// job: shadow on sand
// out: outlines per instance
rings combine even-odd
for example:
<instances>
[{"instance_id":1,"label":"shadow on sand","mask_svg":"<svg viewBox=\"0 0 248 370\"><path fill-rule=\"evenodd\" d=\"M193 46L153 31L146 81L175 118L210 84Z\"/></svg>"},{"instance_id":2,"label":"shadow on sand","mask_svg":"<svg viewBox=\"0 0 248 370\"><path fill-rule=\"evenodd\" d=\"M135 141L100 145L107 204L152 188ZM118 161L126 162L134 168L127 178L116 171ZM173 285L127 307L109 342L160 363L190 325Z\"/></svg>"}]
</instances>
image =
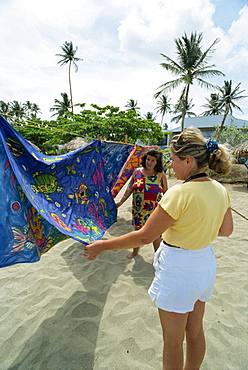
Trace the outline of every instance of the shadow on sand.
<instances>
[{"instance_id":1,"label":"shadow on sand","mask_svg":"<svg viewBox=\"0 0 248 370\"><path fill-rule=\"evenodd\" d=\"M153 275L153 269L152 265L144 260L142 256L137 256L133 261L126 258L127 250L106 252L99 256L94 262L90 262L82 257L83 249L83 244L75 242L61 254L71 272L82 285L82 290L75 292L57 311L55 315L43 321L26 343L24 348L20 355L14 360L13 365L7 370L59 370L63 369L76 370L92 370L97 359L95 354L97 339L100 334L99 327L106 302L111 286L116 283L121 274L132 276L135 284L140 285L147 289L151 282ZM115 235L115 228L120 227L120 223L113 225L110 231L110 235ZM130 226L130 221L122 219L121 224L128 223ZM59 279L58 275L55 279ZM42 314L42 311L37 314Z\"/></svg>"}]
</instances>

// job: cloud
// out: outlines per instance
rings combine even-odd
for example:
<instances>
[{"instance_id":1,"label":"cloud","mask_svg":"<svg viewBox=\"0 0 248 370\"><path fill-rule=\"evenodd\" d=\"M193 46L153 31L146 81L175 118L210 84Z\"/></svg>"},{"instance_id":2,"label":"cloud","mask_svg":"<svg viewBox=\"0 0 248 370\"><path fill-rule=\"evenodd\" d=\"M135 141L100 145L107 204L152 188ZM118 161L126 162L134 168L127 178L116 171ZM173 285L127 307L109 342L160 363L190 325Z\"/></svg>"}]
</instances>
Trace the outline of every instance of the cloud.
<instances>
[{"instance_id":1,"label":"cloud","mask_svg":"<svg viewBox=\"0 0 248 370\"><path fill-rule=\"evenodd\" d=\"M245 30L247 15L247 6L243 7L234 19L228 32L213 22L216 7L223 4L223 0L217 3L213 0L194 0L190 1L170 0L166 2L161 0L126 0L121 2L117 0L78 0L64 1L47 0L39 1L23 0L21 1L0 1L1 36L0 40L1 64L0 75L2 87L0 99L7 101L17 100L22 102L29 100L38 104L43 112L42 118L50 118L49 108L54 104L54 98L60 99L61 92L69 93L68 78L68 66L60 67L57 63L60 59L54 55L62 52L60 47L66 41L72 41L74 46L78 46L77 56L84 59L78 63L78 73L72 72L74 102L96 103L101 106L109 104L119 106L122 110L130 98L137 100L143 115L149 111L154 111L157 104L153 97L157 87L174 77L159 66L163 61L160 52L176 59L175 38L181 37L185 32L189 35L192 31L203 32L203 49L207 48L217 38L221 38L211 61L227 74L227 79L233 79L234 84L242 82L242 88L248 88L246 74L244 69L247 64L247 43ZM196 86L191 87L191 94L194 99L196 113L200 113L206 97L210 94L205 90L201 90ZM177 99L180 90L170 94L174 104ZM240 100L240 105L247 115L246 104ZM222 84L224 79L218 78L213 83Z\"/></svg>"}]
</instances>

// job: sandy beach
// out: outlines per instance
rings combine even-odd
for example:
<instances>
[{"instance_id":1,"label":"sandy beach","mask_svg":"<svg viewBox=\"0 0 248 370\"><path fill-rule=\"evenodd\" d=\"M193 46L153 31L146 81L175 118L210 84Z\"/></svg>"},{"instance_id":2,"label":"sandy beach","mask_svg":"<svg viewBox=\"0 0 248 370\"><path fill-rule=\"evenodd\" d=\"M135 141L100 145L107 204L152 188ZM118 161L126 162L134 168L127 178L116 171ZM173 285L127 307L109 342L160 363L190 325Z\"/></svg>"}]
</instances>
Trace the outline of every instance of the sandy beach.
<instances>
[{"instance_id":1,"label":"sandy beach","mask_svg":"<svg viewBox=\"0 0 248 370\"><path fill-rule=\"evenodd\" d=\"M89 370L93 369L110 370L160 370L162 361L162 335L157 310L147 293L154 274L152 244L142 247L139 256L131 260L127 259L128 250L105 252L91 263L82 257L83 245L69 239L58 244L43 256L39 262L31 264L21 264L0 269L0 296L1 300L0 313L0 370ZM212 298L207 303L204 324L207 342L207 351L201 370L248 370L248 322L247 318L248 292L247 276L248 266L248 220L233 212L235 226L234 233L228 238L219 238L213 243L217 261L217 278ZM133 230L131 223L131 198L118 210L118 221L105 234L104 239L118 236ZM244 183L235 185L225 185L229 190L232 201L232 208L248 218L248 192ZM168 177L169 187L178 181Z\"/></svg>"}]
</instances>

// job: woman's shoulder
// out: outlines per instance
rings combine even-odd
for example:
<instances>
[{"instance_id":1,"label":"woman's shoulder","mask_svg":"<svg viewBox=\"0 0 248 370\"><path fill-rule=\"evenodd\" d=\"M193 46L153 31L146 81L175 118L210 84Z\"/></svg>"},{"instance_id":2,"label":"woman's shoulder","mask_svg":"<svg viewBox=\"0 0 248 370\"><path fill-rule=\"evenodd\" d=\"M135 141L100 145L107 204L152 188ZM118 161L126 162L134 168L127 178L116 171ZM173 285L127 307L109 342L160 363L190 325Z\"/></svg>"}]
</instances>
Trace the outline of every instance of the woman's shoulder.
<instances>
[{"instance_id":1,"label":"woman's shoulder","mask_svg":"<svg viewBox=\"0 0 248 370\"><path fill-rule=\"evenodd\" d=\"M183 184L178 183L180 184L175 184L169 187L166 193L164 193L168 195L173 194L182 194L183 192L183 185L182 187Z\"/></svg>"},{"instance_id":2,"label":"woman's shoulder","mask_svg":"<svg viewBox=\"0 0 248 370\"><path fill-rule=\"evenodd\" d=\"M217 189L218 189L223 192L227 192L228 194L228 191L224 185L219 182L215 180L210 181L212 182L213 186Z\"/></svg>"}]
</instances>

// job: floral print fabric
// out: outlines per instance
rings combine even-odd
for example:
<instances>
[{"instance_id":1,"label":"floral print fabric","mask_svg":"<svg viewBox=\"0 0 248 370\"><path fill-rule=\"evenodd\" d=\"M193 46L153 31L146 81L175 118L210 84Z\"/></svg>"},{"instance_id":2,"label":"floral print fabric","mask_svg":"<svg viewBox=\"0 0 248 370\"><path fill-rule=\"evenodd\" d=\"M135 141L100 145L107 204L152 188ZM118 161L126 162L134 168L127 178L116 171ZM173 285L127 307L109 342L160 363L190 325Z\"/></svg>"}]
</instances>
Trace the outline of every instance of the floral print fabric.
<instances>
[{"instance_id":1,"label":"floral print fabric","mask_svg":"<svg viewBox=\"0 0 248 370\"><path fill-rule=\"evenodd\" d=\"M153 211L156 207L163 194L162 189L160 184L162 176L162 174L158 173L153 176L144 176L142 173L141 168L138 168L135 173L135 179L134 183L132 187L133 191L133 202L132 206L133 220L133 225L135 226L135 230L141 228L145 223Z\"/></svg>"}]
</instances>

